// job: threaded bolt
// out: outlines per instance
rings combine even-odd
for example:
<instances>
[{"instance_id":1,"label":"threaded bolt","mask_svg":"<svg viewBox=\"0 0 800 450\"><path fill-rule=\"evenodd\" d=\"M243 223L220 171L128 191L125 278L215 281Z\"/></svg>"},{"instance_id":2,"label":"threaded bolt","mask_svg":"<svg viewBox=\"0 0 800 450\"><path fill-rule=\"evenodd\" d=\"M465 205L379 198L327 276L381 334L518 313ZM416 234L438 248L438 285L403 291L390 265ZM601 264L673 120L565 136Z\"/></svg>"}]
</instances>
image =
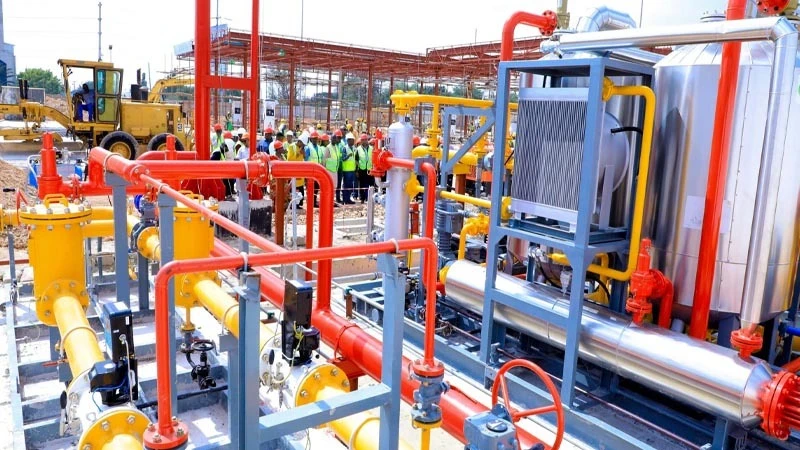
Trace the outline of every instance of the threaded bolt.
<instances>
[{"instance_id":1,"label":"threaded bolt","mask_svg":"<svg viewBox=\"0 0 800 450\"><path fill-rule=\"evenodd\" d=\"M110 429L110 425L108 421L104 421L101 423L101 427L103 431L107 431Z\"/></svg>"},{"instance_id":2,"label":"threaded bolt","mask_svg":"<svg viewBox=\"0 0 800 450\"><path fill-rule=\"evenodd\" d=\"M162 440L160 434L156 433L155 433L152 438L154 443L160 443Z\"/></svg>"},{"instance_id":3,"label":"threaded bolt","mask_svg":"<svg viewBox=\"0 0 800 450\"><path fill-rule=\"evenodd\" d=\"M82 447L82 450L92 450L92 446L89 444L87 444Z\"/></svg>"},{"instance_id":4,"label":"threaded bolt","mask_svg":"<svg viewBox=\"0 0 800 450\"><path fill-rule=\"evenodd\" d=\"M155 424L151 423L150 423L147 428L148 431L151 432L155 431Z\"/></svg>"},{"instance_id":5,"label":"threaded bolt","mask_svg":"<svg viewBox=\"0 0 800 450\"><path fill-rule=\"evenodd\" d=\"M179 438L180 437L184 436L185 432L183 429L184 428L177 428L176 430L176 434Z\"/></svg>"},{"instance_id":6,"label":"threaded bolt","mask_svg":"<svg viewBox=\"0 0 800 450\"><path fill-rule=\"evenodd\" d=\"M321 376L318 372L313 375L314 380L319 381L320 381L321 377Z\"/></svg>"},{"instance_id":7,"label":"threaded bolt","mask_svg":"<svg viewBox=\"0 0 800 450\"><path fill-rule=\"evenodd\" d=\"M342 386L346 388L349 388L350 386L349 380L345 380L342 382Z\"/></svg>"},{"instance_id":8,"label":"threaded bolt","mask_svg":"<svg viewBox=\"0 0 800 450\"><path fill-rule=\"evenodd\" d=\"M129 415L127 418L127 423L131 425L133 425L135 423L135 419L136 420L134 415Z\"/></svg>"},{"instance_id":9,"label":"threaded bolt","mask_svg":"<svg viewBox=\"0 0 800 450\"><path fill-rule=\"evenodd\" d=\"M331 375L335 377L336 376L337 376L339 372L337 368L333 368L331 371Z\"/></svg>"},{"instance_id":10,"label":"threaded bolt","mask_svg":"<svg viewBox=\"0 0 800 450\"><path fill-rule=\"evenodd\" d=\"M303 398L307 397L308 396L308 392L306 390L302 390L300 393L300 397Z\"/></svg>"}]
</instances>

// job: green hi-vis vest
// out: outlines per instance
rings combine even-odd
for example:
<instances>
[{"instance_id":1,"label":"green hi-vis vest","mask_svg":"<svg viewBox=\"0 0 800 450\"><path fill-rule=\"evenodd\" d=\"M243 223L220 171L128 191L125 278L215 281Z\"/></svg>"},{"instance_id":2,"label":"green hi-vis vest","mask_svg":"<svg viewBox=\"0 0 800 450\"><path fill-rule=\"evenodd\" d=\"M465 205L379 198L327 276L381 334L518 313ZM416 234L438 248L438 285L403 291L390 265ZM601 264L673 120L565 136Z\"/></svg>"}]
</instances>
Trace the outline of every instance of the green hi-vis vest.
<instances>
[{"instance_id":1,"label":"green hi-vis vest","mask_svg":"<svg viewBox=\"0 0 800 450\"><path fill-rule=\"evenodd\" d=\"M337 173L340 162L341 156L339 146L332 143L327 146L330 156L325 161L325 165L326 169L334 173Z\"/></svg>"},{"instance_id":2,"label":"green hi-vis vest","mask_svg":"<svg viewBox=\"0 0 800 450\"><path fill-rule=\"evenodd\" d=\"M359 170L372 170L372 154L373 150L372 145L365 149L363 146L358 146L356 149L358 157L358 166Z\"/></svg>"},{"instance_id":3,"label":"green hi-vis vest","mask_svg":"<svg viewBox=\"0 0 800 450\"><path fill-rule=\"evenodd\" d=\"M354 149L345 145L343 148L343 152L342 159L343 157L342 166L342 172L354 172L356 169L355 154Z\"/></svg>"}]
</instances>

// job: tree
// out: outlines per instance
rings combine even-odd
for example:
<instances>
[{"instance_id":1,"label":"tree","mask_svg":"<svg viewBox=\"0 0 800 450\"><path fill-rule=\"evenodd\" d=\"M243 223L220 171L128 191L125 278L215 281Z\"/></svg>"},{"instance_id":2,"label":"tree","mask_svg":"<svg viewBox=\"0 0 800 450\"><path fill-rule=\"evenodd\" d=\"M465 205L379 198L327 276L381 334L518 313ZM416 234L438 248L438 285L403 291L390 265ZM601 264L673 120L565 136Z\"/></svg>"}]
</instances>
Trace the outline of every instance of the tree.
<instances>
[{"instance_id":1,"label":"tree","mask_svg":"<svg viewBox=\"0 0 800 450\"><path fill-rule=\"evenodd\" d=\"M36 88L43 88L47 94L58 94L63 93L63 83L49 70L37 68L29 68L19 73L16 77L20 80L27 80L29 87Z\"/></svg>"}]
</instances>

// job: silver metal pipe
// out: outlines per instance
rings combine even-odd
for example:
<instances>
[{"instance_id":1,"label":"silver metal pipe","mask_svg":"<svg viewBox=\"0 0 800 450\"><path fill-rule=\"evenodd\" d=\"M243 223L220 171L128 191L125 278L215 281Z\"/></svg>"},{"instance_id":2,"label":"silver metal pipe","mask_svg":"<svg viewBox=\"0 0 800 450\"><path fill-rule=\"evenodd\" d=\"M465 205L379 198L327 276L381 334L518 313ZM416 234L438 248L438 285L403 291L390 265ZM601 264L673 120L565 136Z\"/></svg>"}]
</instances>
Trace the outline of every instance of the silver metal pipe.
<instances>
[{"instance_id":1,"label":"silver metal pipe","mask_svg":"<svg viewBox=\"0 0 800 450\"><path fill-rule=\"evenodd\" d=\"M628 14L605 6L599 6L587 10L578 20L576 28L577 33L595 32L600 31L636 28L638 23Z\"/></svg>"},{"instance_id":2,"label":"silver metal pipe","mask_svg":"<svg viewBox=\"0 0 800 450\"><path fill-rule=\"evenodd\" d=\"M798 33L796 28L787 21L783 21L785 25L773 31L775 47L767 110L767 120L761 154L755 202L745 274L740 318L743 328L760 323L764 296L756 293L762 293L766 288L770 251L773 241L774 228L771 223L767 226L767 220L774 220L778 203L778 194L787 134L789 127L789 112L793 90L793 81L798 42Z\"/></svg>"},{"instance_id":3,"label":"silver metal pipe","mask_svg":"<svg viewBox=\"0 0 800 450\"><path fill-rule=\"evenodd\" d=\"M373 237L375 213L375 187L373 186L368 187L367 200L366 225L366 243L373 243Z\"/></svg>"},{"instance_id":4,"label":"silver metal pipe","mask_svg":"<svg viewBox=\"0 0 800 450\"><path fill-rule=\"evenodd\" d=\"M610 56L615 59L647 65L654 65L661 61L664 57L664 55L636 48L627 48L625 49L617 49L610 52Z\"/></svg>"},{"instance_id":5,"label":"silver metal pipe","mask_svg":"<svg viewBox=\"0 0 800 450\"><path fill-rule=\"evenodd\" d=\"M756 414L761 409L760 389L771 381L772 373L768 365L760 360L744 361L732 350L654 326L637 326L624 317L597 306L586 304L583 309L579 351L581 358L599 365L625 378L630 379L686 404L732 421L746 427L757 426L762 419ZM464 260L453 263L447 270L445 288L448 298L474 313L483 314L485 267ZM566 319L569 311L569 299L553 288L532 284L505 274L497 274L496 288L513 297L550 310ZM494 316L498 322L555 346L563 348L566 340L566 329L532 315L497 304Z\"/></svg>"},{"instance_id":6,"label":"silver metal pipe","mask_svg":"<svg viewBox=\"0 0 800 450\"><path fill-rule=\"evenodd\" d=\"M777 40L787 29L792 27L788 20L782 17L765 18L680 25L617 30L598 32L554 35L552 39L541 43L541 51L545 53L558 52L601 51L635 47L645 47L668 46L719 42L742 41Z\"/></svg>"}]
</instances>

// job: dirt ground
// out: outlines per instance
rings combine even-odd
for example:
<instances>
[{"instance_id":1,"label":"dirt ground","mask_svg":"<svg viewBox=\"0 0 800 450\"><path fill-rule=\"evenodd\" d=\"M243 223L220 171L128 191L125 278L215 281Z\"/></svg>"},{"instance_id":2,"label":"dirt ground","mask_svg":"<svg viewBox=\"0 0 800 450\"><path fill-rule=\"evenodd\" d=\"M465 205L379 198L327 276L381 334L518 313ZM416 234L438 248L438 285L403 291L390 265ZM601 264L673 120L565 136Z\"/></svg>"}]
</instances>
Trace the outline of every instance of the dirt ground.
<instances>
[{"instance_id":1,"label":"dirt ground","mask_svg":"<svg viewBox=\"0 0 800 450\"><path fill-rule=\"evenodd\" d=\"M12 208L16 208L16 191L20 191L29 202L33 202L36 197L36 191L28 185L27 173L22 169L4 161L0 160L0 188L2 188L2 192L0 192L0 204L5 209ZM23 249L27 247L28 231L22 227L16 227L12 229L15 239L15 249ZM0 248L8 248L8 242L4 235L0 239Z\"/></svg>"}]
</instances>

